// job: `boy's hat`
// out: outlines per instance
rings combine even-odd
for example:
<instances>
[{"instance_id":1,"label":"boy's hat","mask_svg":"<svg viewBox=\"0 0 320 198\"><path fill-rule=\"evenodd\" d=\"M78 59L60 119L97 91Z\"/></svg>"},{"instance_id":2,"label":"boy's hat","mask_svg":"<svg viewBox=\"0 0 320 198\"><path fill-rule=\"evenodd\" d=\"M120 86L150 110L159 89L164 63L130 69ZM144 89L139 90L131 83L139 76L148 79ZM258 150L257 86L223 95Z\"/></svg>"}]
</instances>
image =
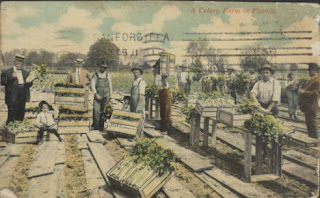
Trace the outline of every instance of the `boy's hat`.
<instances>
[{"instance_id":1,"label":"boy's hat","mask_svg":"<svg viewBox=\"0 0 320 198\"><path fill-rule=\"evenodd\" d=\"M38 106L41 111L44 104L48 105L49 109L49 110L53 110L53 107L47 102L43 100L39 103L39 105Z\"/></svg>"},{"instance_id":2,"label":"boy's hat","mask_svg":"<svg viewBox=\"0 0 320 198\"><path fill-rule=\"evenodd\" d=\"M127 100L126 99L130 100L132 98L129 96L124 96L123 100Z\"/></svg>"}]
</instances>

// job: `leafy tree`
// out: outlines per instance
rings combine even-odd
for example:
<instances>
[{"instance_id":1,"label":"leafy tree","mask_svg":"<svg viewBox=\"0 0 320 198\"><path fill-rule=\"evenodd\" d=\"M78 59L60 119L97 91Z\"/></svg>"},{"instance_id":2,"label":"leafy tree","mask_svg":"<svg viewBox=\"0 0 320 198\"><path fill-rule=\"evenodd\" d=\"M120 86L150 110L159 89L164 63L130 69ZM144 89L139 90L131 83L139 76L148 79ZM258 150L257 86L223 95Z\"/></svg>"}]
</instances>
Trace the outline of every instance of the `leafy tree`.
<instances>
[{"instance_id":1,"label":"leafy tree","mask_svg":"<svg viewBox=\"0 0 320 198\"><path fill-rule=\"evenodd\" d=\"M218 71L224 71L224 67L227 65L227 61L225 57L220 56L221 52L220 50L213 48L211 48L207 50L207 54L211 55L207 57L207 58L209 65L214 66L216 66Z\"/></svg>"},{"instance_id":2,"label":"leafy tree","mask_svg":"<svg viewBox=\"0 0 320 198\"><path fill-rule=\"evenodd\" d=\"M17 54L26 55L27 50L25 49L14 49L10 51L8 51L3 53L4 64L8 66L12 66L14 63L15 55Z\"/></svg>"},{"instance_id":3,"label":"leafy tree","mask_svg":"<svg viewBox=\"0 0 320 198\"><path fill-rule=\"evenodd\" d=\"M91 46L89 50L88 57L87 61L85 65L88 67L94 67L102 60L106 60L108 65L113 69L117 69L119 62L119 48L113 43L108 39L104 38L101 38L92 45Z\"/></svg>"},{"instance_id":4,"label":"leafy tree","mask_svg":"<svg viewBox=\"0 0 320 198\"><path fill-rule=\"evenodd\" d=\"M79 58L85 59L85 55L84 55L80 53L73 53L69 52L69 53L62 54L58 59L57 66L62 67L62 66L64 67L68 67L76 65L74 61Z\"/></svg>"},{"instance_id":5,"label":"leafy tree","mask_svg":"<svg viewBox=\"0 0 320 198\"><path fill-rule=\"evenodd\" d=\"M192 59L192 63L194 63L194 57L197 61L197 59L200 59L200 55L202 55L207 52L207 51L209 48L209 42L205 40L200 40L202 41L190 41L187 47L187 54L191 55Z\"/></svg>"},{"instance_id":6,"label":"leafy tree","mask_svg":"<svg viewBox=\"0 0 320 198\"><path fill-rule=\"evenodd\" d=\"M250 47L245 50L242 54L242 58L240 60L240 66L245 70L251 69L251 68L256 70L260 68L266 64L269 64L274 55L275 51L275 48L273 47L264 47L260 45L255 46L251 47Z\"/></svg>"},{"instance_id":7,"label":"leafy tree","mask_svg":"<svg viewBox=\"0 0 320 198\"><path fill-rule=\"evenodd\" d=\"M26 56L25 63L25 65L31 65L35 64L39 65L41 64L45 64L48 66L54 66L55 64L55 54L52 52L48 51L44 49L39 49L41 50L33 51L29 52Z\"/></svg>"}]
</instances>

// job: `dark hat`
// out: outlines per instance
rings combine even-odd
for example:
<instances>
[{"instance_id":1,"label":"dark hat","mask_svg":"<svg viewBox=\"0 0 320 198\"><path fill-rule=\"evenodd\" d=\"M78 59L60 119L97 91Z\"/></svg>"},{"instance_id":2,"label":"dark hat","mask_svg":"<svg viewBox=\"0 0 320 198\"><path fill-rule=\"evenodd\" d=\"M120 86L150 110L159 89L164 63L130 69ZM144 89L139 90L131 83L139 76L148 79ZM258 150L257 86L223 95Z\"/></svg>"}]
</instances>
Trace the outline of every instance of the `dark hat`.
<instances>
[{"instance_id":1,"label":"dark hat","mask_svg":"<svg viewBox=\"0 0 320 198\"><path fill-rule=\"evenodd\" d=\"M276 72L275 71L271 66L267 65L265 66L264 66L260 68L259 68L258 72L260 73L264 70L269 70L270 71L272 75Z\"/></svg>"},{"instance_id":2,"label":"dark hat","mask_svg":"<svg viewBox=\"0 0 320 198\"><path fill-rule=\"evenodd\" d=\"M38 106L41 111L44 104L48 105L49 109L49 110L53 110L53 107L47 102L43 100L39 103L39 105Z\"/></svg>"},{"instance_id":3,"label":"dark hat","mask_svg":"<svg viewBox=\"0 0 320 198\"><path fill-rule=\"evenodd\" d=\"M80 58L76 59L75 63L76 62L80 62L78 63L83 62L84 62L83 59Z\"/></svg>"},{"instance_id":4,"label":"dark hat","mask_svg":"<svg viewBox=\"0 0 320 198\"><path fill-rule=\"evenodd\" d=\"M319 68L319 66L315 63L309 63L308 66L308 70L318 70Z\"/></svg>"},{"instance_id":5,"label":"dark hat","mask_svg":"<svg viewBox=\"0 0 320 198\"><path fill-rule=\"evenodd\" d=\"M17 60L24 61L25 57L26 56L20 55L16 55L15 58Z\"/></svg>"},{"instance_id":6,"label":"dark hat","mask_svg":"<svg viewBox=\"0 0 320 198\"><path fill-rule=\"evenodd\" d=\"M103 60L99 62L98 65L99 66L107 68L109 68L108 64L107 66L107 61L105 60Z\"/></svg>"},{"instance_id":7,"label":"dark hat","mask_svg":"<svg viewBox=\"0 0 320 198\"><path fill-rule=\"evenodd\" d=\"M143 73L143 70L142 69L138 67L135 67L130 70L132 71L139 70L142 76Z\"/></svg>"},{"instance_id":8,"label":"dark hat","mask_svg":"<svg viewBox=\"0 0 320 198\"><path fill-rule=\"evenodd\" d=\"M123 100L127 100L126 99L130 100L132 98L129 96L124 96Z\"/></svg>"}]
</instances>

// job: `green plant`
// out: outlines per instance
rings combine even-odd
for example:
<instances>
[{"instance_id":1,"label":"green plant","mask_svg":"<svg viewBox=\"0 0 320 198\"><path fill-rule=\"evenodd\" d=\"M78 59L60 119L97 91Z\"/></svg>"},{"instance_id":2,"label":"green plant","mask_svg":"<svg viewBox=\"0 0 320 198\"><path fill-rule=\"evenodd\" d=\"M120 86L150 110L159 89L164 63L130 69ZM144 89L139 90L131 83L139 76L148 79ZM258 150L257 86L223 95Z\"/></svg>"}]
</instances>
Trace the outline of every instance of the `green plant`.
<instances>
[{"instance_id":1,"label":"green plant","mask_svg":"<svg viewBox=\"0 0 320 198\"><path fill-rule=\"evenodd\" d=\"M275 141L277 142L280 134L281 135L283 133L284 129L282 125L276 120L276 118L271 115L264 115L260 113L256 113L248 120L246 120L244 126L248 129L254 134L260 136L262 136L264 142L270 142Z\"/></svg>"},{"instance_id":2,"label":"green plant","mask_svg":"<svg viewBox=\"0 0 320 198\"><path fill-rule=\"evenodd\" d=\"M57 83L53 86L58 87L73 88L83 88L83 85L82 85L75 83L70 83L63 81L58 83Z\"/></svg>"},{"instance_id":3,"label":"green plant","mask_svg":"<svg viewBox=\"0 0 320 198\"><path fill-rule=\"evenodd\" d=\"M158 96L158 86L157 88L156 84L152 83L152 84L150 83L148 84L147 84L145 92L146 96L146 97L153 98L157 96Z\"/></svg>"},{"instance_id":4,"label":"green plant","mask_svg":"<svg viewBox=\"0 0 320 198\"><path fill-rule=\"evenodd\" d=\"M7 130L13 132L17 133L22 132L24 132L35 131L36 129L35 125L31 123L31 121L27 119L22 120L24 121L13 121L9 123L8 124L6 127Z\"/></svg>"},{"instance_id":5,"label":"green plant","mask_svg":"<svg viewBox=\"0 0 320 198\"><path fill-rule=\"evenodd\" d=\"M254 102L250 99L247 99L244 103L240 104L240 105L237 110L239 113L246 114L252 114L255 108Z\"/></svg>"},{"instance_id":6,"label":"green plant","mask_svg":"<svg viewBox=\"0 0 320 198\"><path fill-rule=\"evenodd\" d=\"M113 106L111 101L107 102L109 103L106 103L103 109L102 116L104 119L109 119L111 117L113 110Z\"/></svg>"},{"instance_id":7,"label":"green plant","mask_svg":"<svg viewBox=\"0 0 320 198\"><path fill-rule=\"evenodd\" d=\"M155 139L139 138L136 143L132 149L129 154L130 159L134 161L136 163L142 163L147 166L150 166L157 174L161 175L165 172L168 171L170 172L174 170L174 167L170 164L175 160L175 156L174 154L171 150L162 148L162 147L158 145Z\"/></svg>"},{"instance_id":8,"label":"green plant","mask_svg":"<svg viewBox=\"0 0 320 198\"><path fill-rule=\"evenodd\" d=\"M208 107L230 107L234 106L234 101L232 97L228 94L225 92L211 91L213 92L206 93L202 92L199 94L198 101L197 101L201 106Z\"/></svg>"},{"instance_id":9,"label":"green plant","mask_svg":"<svg viewBox=\"0 0 320 198\"><path fill-rule=\"evenodd\" d=\"M189 106L182 109L182 114L183 112L186 116L186 120L189 124L191 121L191 119L192 115L197 113L196 108L195 110L194 106L190 106L192 105Z\"/></svg>"},{"instance_id":10,"label":"green plant","mask_svg":"<svg viewBox=\"0 0 320 198\"><path fill-rule=\"evenodd\" d=\"M170 90L172 98L173 103L179 101L184 101L186 99L186 95L185 94L184 89L179 88L179 89L170 88Z\"/></svg>"}]
</instances>

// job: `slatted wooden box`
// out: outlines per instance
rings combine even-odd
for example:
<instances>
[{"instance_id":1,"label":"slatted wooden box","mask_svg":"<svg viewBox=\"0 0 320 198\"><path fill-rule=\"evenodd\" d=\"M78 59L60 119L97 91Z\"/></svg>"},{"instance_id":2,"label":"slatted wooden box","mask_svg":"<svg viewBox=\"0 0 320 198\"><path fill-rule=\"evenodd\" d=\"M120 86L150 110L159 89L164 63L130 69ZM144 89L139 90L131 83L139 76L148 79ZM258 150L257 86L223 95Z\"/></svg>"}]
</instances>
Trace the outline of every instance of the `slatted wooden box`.
<instances>
[{"instance_id":1,"label":"slatted wooden box","mask_svg":"<svg viewBox=\"0 0 320 198\"><path fill-rule=\"evenodd\" d=\"M84 134L89 132L90 130L90 120L59 120L58 125L58 133L61 134Z\"/></svg>"},{"instance_id":2,"label":"slatted wooden box","mask_svg":"<svg viewBox=\"0 0 320 198\"><path fill-rule=\"evenodd\" d=\"M157 191L167 183L174 174L174 172L165 172L163 175L159 176L152 177L146 178L141 178L141 180L145 179L144 183L139 186L141 187L134 187L122 181L119 181L119 179L115 177L110 174L113 170L117 168L121 161L120 161L112 168L111 168L107 174L108 179L112 187L120 190L125 193L131 197L151 198ZM127 168L131 169L135 168L136 164L133 164L131 168L129 167ZM153 172L153 169L149 171ZM140 172L136 172L137 175ZM133 178L136 175L132 175ZM147 172L146 175L148 174Z\"/></svg>"},{"instance_id":3,"label":"slatted wooden box","mask_svg":"<svg viewBox=\"0 0 320 198\"><path fill-rule=\"evenodd\" d=\"M18 133L6 130L3 134L3 140L10 143L16 144L29 143L33 143L37 142L37 138L38 132L36 131L24 132L20 132ZM45 139L49 139L49 134L46 132L44 132L44 134L43 138Z\"/></svg>"},{"instance_id":4,"label":"slatted wooden box","mask_svg":"<svg viewBox=\"0 0 320 198\"><path fill-rule=\"evenodd\" d=\"M233 109L220 109L217 115L217 120L229 126L235 127L242 126L243 126L245 121L251 117L251 114L240 114Z\"/></svg>"},{"instance_id":5,"label":"slatted wooden box","mask_svg":"<svg viewBox=\"0 0 320 198\"><path fill-rule=\"evenodd\" d=\"M82 108L87 109L88 105L88 90L87 90L84 88L78 88L56 87L55 90L55 95L54 100L56 105L59 106L66 106L72 108L79 108L84 107ZM64 94L62 97L61 94ZM77 94L78 95L73 95L73 94Z\"/></svg>"},{"instance_id":6,"label":"slatted wooden box","mask_svg":"<svg viewBox=\"0 0 320 198\"><path fill-rule=\"evenodd\" d=\"M197 101L195 107L196 111L203 117L206 117L217 118L218 112L220 110L227 109L225 110L232 109L232 107L210 107L202 106L200 102L199 104L199 101Z\"/></svg>"}]
</instances>

